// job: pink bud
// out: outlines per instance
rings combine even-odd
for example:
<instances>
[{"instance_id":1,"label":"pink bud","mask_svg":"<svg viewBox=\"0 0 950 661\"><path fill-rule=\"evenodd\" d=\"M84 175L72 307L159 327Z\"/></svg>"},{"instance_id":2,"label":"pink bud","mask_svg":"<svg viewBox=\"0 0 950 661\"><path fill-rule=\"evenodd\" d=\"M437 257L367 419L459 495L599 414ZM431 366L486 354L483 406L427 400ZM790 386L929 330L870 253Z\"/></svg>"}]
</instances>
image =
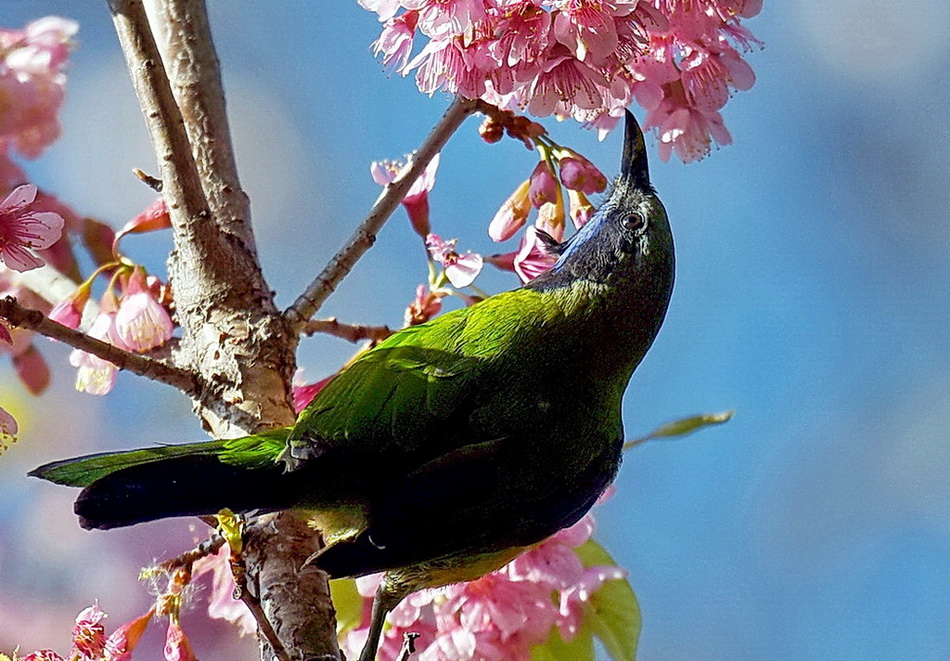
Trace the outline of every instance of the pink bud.
<instances>
[{"instance_id":1,"label":"pink bud","mask_svg":"<svg viewBox=\"0 0 950 661\"><path fill-rule=\"evenodd\" d=\"M494 241L498 242L506 240L515 234L526 222L531 207L529 196L530 180L526 180L519 185L511 195L497 211L488 228L488 234Z\"/></svg>"},{"instance_id":2,"label":"pink bud","mask_svg":"<svg viewBox=\"0 0 950 661\"><path fill-rule=\"evenodd\" d=\"M166 636L166 641L163 652L166 661L198 661L188 639L178 622L174 618L170 621Z\"/></svg>"},{"instance_id":3,"label":"pink bud","mask_svg":"<svg viewBox=\"0 0 950 661\"><path fill-rule=\"evenodd\" d=\"M589 160L575 153L575 154L560 159L560 177L566 188L589 194L602 192L607 187L607 178Z\"/></svg>"},{"instance_id":4,"label":"pink bud","mask_svg":"<svg viewBox=\"0 0 950 661\"><path fill-rule=\"evenodd\" d=\"M144 615L121 626L108 637L105 644L105 656L110 661L131 661L132 653L139 641L156 610L152 608Z\"/></svg>"},{"instance_id":5,"label":"pink bud","mask_svg":"<svg viewBox=\"0 0 950 661\"><path fill-rule=\"evenodd\" d=\"M530 177L529 196L531 203L535 208L539 208L545 203L554 203L557 197L559 185L550 166L547 161L543 160L538 163Z\"/></svg>"},{"instance_id":6,"label":"pink bud","mask_svg":"<svg viewBox=\"0 0 950 661\"><path fill-rule=\"evenodd\" d=\"M84 308L90 297L91 288L89 283L85 283L77 288L71 295L53 307L48 316L48 318L70 328L74 329L78 328L82 318L82 313Z\"/></svg>"}]
</instances>

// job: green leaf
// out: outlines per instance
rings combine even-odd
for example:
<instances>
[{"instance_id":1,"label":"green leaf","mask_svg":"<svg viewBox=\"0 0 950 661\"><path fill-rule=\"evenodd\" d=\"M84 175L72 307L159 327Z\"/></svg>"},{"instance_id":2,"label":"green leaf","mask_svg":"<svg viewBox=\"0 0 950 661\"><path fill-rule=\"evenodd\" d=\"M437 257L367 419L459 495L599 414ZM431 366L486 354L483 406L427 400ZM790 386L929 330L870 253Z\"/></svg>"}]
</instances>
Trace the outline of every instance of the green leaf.
<instances>
[{"instance_id":1,"label":"green leaf","mask_svg":"<svg viewBox=\"0 0 950 661\"><path fill-rule=\"evenodd\" d=\"M625 450L649 440L657 438L668 438L686 435L705 427L725 423L733 417L735 411L729 410L724 412L700 414L676 420L661 426L645 436L626 442L622 448Z\"/></svg>"},{"instance_id":2,"label":"green leaf","mask_svg":"<svg viewBox=\"0 0 950 661\"><path fill-rule=\"evenodd\" d=\"M595 655L592 630L587 626L582 627L570 642L565 642L561 636L559 629L555 625L548 640L544 643L533 647L531 651L531 661L594 661Z\"/></svg>"},{"instance_id":3,"label":"green leaf","mask_svg":"<svg viewBox=\"0 0 950 661\"><path fill-rule=\"evenodd\" d=\"M361 625L363 607L363 598L357 590L355 580L349 579L335 579L329 581L332 601L336 611L337 627L337 635L342 636Z\"/></svg>"},{"instance_id":4,"label":"green leaf","mask_svg":"<svg viewBox=\"0 0 950 661\"><path fill-rule=\"evenodd\" d=\"M634 591L626 579L606 581L602 587L591 596L586 605L585 625L590 627L594 635L601 641L611 658L617 661L634 661L642 623L639 606ZM575 550L585 567L604 566L617 566L617 564L602 546L591 539Z\"/></svg>"}]
</instances>

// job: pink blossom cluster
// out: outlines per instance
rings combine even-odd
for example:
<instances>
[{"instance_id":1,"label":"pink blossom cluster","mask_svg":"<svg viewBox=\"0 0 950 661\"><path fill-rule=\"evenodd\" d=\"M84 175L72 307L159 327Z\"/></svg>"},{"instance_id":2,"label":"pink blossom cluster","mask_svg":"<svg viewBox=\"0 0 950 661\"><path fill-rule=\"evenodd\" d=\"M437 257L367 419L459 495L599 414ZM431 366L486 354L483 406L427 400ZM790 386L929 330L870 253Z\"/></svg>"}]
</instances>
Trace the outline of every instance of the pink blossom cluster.
<instances>
[{"instance_id":1,"label":"pink blossom cluster","mask_svg":"<svg viewBox=\"0 0 950 661\"><path fill-rule=\"evenodd\" d=\"M20 661L64 661L67 657L71 661L131 661L133 651L154 614L154 609L150 610L144 615L121 626L107 636L104 621L108 616L97 603L79 612L72 631L72 649L66 658L51 649L37 650L23 657ZM176 649L182 648L182 643L176 643L174 639L174 627L170 625L167 638L166 650L170 644ZM165 659L172 659L166 651ZM7 658L0 654L0 659ZM176 658L187 658L180 655ZM15 656L13 661L20 659Z\"/></svg>"},{"instance_id":2,"label":"pink blossom cluster","mask_svg":"<svg viewBox=\"0 0 950 661\"><path fill-rule=\"evenodd\" d=\"M585 567L574 550L589 540L593 529L593 518L588 516L521 555L503 568L477 580L418 592L407 597L390 615L381 645L381 658L397 658L405 634L412 632L419 635L416 645L418 661L462 661L470 659L505 659L509 661L529 661L533 647L547 642L556 629L565 641L571 641L584 624L585 605L606 581L624 579L625 572L615 566ZM361 626L343 636L342 646L348 658L356 658L368 634L369 606L380 577L375 575L356 581L365 604Z\"/></svg>"},{"instance_id":3,"label":"pink blossom cluster","mask_svg":"<svg viewBox=\"0 0 950 661\"><path fill-rule=\"evenodd\" d=\"M605 190L607 183L606 176L587 159L574 151L556 144L546 137L535 139L541 159L527 180L521 183L499 209L489 225L488 232L493 240L499 242L511 238L526 224L532 208L538 211L534 224L526 229L518 249L511 253L489 256L486 260L501 269L515 271L523 282L528 282L549 269L557 258L548 248L548 242L563 242L567 215L576 229L582 227L594 212L594 208L587 196Z\"/></svg>"},{"instance_id":4,"label":"pink blossom cluster","mask_svg":"<svg viewBox=\"0 0 950 661\"><path fill-rule=\"evenodd\" d=\"M64 72L73 43L72 39L78 30L78 24L68 19L51 16L29 23L21 30L0 28L0 192L8 190L27 179L24 174L11 158L14 152L28 158L35 158L61 134L57 115L64 97L65 76Z\"/></svg>"},{"instance_id":5,"label":"pink blossom cluster","mask_svg":"<svg viewBox=\"0 0 950 661\"><path fill-rule=\"evenodd\" d=\"M140 266L120 268L100 300L98 312L87 333L91 337L108 343L126 351L143 353L163 345L173 336L174 324L162 300L166 297L167 289L155 276L147 276ZM115 383L118 367L107 360L75 348L70 355L70 363L77 368L76 389L92 394L103 395L111 391ZM90 298L91 280L81 284L74 293L56 305L48 315L51 319L71 328L77 328L81 322L84 309ZM121 294L117 294L112 286L118 282L121 286Z\"/></svg>"},{"instance_id":6,"label":"pink blossom cluster","mask_svg":"<svg viewBox=\"0 0 950 661\"><path fill-rule=\"evenodd\" d=\"M755 76L739 51L759 43L740 21L758 14L763 0L358 0L364 8L376 12L384 27L373 47L386 65L405 75L414 72L419 90L429 94L441 90L483 100L505 109L526 111L536 116L572 117L604 132L611 130L634 99L648 112L645 127L657 129L661 158L667 160L673 151L686 163L706 156L714 139L721 146L732 141L719 112L733 92L749 89ZM422 47L413 55L417 42Z\"/></svg>"}]
</instances>

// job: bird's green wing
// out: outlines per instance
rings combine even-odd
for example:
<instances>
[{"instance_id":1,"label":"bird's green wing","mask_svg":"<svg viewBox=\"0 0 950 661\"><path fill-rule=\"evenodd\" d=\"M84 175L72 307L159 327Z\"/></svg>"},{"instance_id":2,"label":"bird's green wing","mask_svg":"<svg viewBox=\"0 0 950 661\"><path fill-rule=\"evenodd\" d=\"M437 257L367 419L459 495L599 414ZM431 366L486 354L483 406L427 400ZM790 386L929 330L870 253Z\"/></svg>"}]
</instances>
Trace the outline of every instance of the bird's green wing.
<instances>
[{"instance_id":1,"label":"bird's green wing","mask_svg":"<svg viewBox=\"0 0 950 661\"><path fill-rule=\"evenodd\" d=\"M434 441L448 450L476 439L465 439L464 424L457 424L482 401L487 390L502 387L500 359L512 361L512 348L522 345L528 350L527 337L549 314L538 294L527 290L517 290L492 297L474 306L451 312L423 325L404 329L354 361L330 382L301 414L288 440L291 456L298 458L317 456L329 449L344 446L351 452L378 452L392 445L411 452Z\"/></svg>"}]
</instances>

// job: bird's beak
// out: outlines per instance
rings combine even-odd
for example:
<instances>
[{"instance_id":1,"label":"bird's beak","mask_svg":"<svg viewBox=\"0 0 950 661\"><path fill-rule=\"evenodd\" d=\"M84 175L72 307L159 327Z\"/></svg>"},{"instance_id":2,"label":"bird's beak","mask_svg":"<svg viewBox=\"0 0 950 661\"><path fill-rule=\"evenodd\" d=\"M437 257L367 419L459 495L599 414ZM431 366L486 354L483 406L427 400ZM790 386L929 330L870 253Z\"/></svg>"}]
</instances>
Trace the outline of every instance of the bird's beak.
<instances>
[{"instance_id":1,"label":"bird's beak","mask_svg":"<svg viewBox=\"0 0 950 661\"><path fill-rule=\"evenodd\" d=\"M623 185L636 189L650 188L648 164L644 136L634 116L630 111L625 111L625 129L624 144L620 175L620 179Z\"/></svg>"}]
</instances>

